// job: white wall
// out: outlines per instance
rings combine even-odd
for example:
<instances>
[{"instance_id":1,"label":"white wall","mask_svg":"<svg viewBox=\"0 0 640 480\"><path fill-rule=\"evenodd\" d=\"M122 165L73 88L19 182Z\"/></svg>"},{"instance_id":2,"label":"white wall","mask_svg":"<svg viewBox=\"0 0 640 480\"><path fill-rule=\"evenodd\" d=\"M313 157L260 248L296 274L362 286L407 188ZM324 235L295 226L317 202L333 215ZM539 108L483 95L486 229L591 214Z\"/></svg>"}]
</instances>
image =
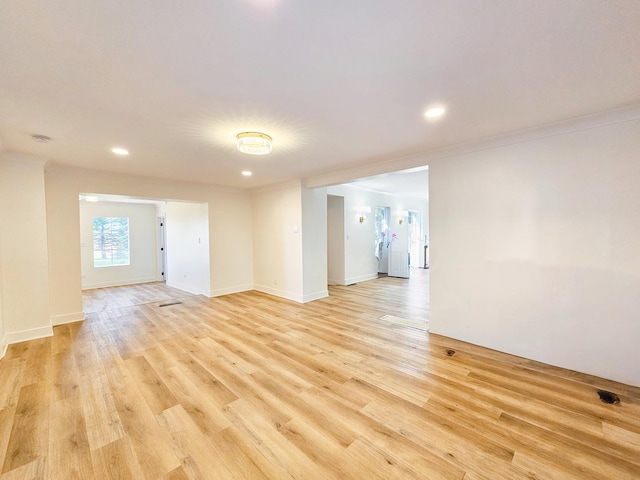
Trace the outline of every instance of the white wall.
<instances>
[{"instance_id":1,"label":"white wall","mask_svg":"<svg viewBox=\"0 0 640 480\"><path fill-rule=\"evenodd\" d=\"M12 343L53 334L49 313L49 291L47 238L44 181L44 162L25 156L5 154L0 161L0 244L2 248L1 286L2 290L2 324L7 343Z\"/></svg>"},{"instance_id":2,"label":"white wall","mask_svg":"<svg viewBox=\"0 0 640 480\"><path fill-rule=\"evenodd\" d=\"M7 346L5 336L3 314L3 309L2 300L3 296L2 277L3 277L2 270L2 257L3 253L2 244L2 236L0 233L0 359L3 358L6 352L6 348ZM2 210L4 206L2 198L3 198L2 188L0 185L0 221L2 221Z\"/></svg>"},{"instance_id":3,"label":"white wall","mask_svg":"<svg viewBox=\"0 0 640 480\"><path fill-rule=\"evenodd\" d=\"M304 300L302 254L302 214L301 187L299 181L281 186L257 191L252 194L253 226L254 288L260 291L300 302Z\"/></svg>"},{"instance_id":4,"label":"white wall","mask_svg":"<svg viewBox=\"0 0 640 480\"><path fill-rule=\"evenodd\" d=\"M166 202L166 219L167 248L166 252L167 264L167 285L196 294L210 295L210 268L209 249L210 245L209 236L209 220L208 205L203 203Z\"/></svg>"},{"instance_id":5,"label":"white wall","mask_svg":"<svg viewBox=\"0 0 640 480\"><path fill-rule=\"evenodd\" d=\"M327 195L327 255L328 285L345 285L345 261L344 210L344 197L333 195Z\"/></svg>"},{"instance_id":6,"label":"white wall","mask_svg":"<svg viewBox=\"0 0 640 480\"><path fill-rule=\"evenodd\" d=\"M303 303L328 296L327 223L327 193L325 188L310 189L301 188L302 212L302 243L303 265Z\"/></svg>"},{"instance_id":7,"label":"white wall","mask_svg":"<svg viewBox=\"0 0 640 480\"><path fill-rule=\"evenodd\" d=\"M640 385L640 320L640 256L638 252L640 233L640 120L633 120L448 158L430 163L431 221L431 331L517 355L635 385Z\"/></svg>"},{"instance_id":8,"label":"white wall","mask_svg":"<svg viewBox=\"0 0 640 480\"><path fill-rule=\"evenodd\" d=\"M258 190L252 193L253 221L254 289L302 303L328 296L327 281L327 219L326 188L310 189L302 188L299 180Z\"/></svg>"},{"instance_id":9,"label":"white wall","mask_svg":"<svg viewBox=\"0 0 640 480\"><path fill-rule=\"evenodd\" d=\"M83 192L123 195L161 200L170 199L209 203L209 237L217 241L210 243L210 294L214 296L246 290L252 288L252 235L250 194L242 191L189 183L163 181L61 167L48 167L45 176L48 240L49 251L56 252L49 257L49 269L51 292L50 310L55 323L82 319L79 211L78 195Z\"/></svg>"},{"instance_id":10,"label":"white wall","mask_svg":"<svg viewBox=\"0 0 640 480\"><path fill-rule=\"evenodd\" d=\"M422 213L423 223L423 228L428 228L428 223L423 220L428 218L428 206L425 201L405 196L380 194L349 185L339 185L327 187L327 193L344 197L344 228L345 250L345 264L344 283L348 284L375 279L378 275L378 261L375 254L375 223L374 214L376 206L390 207L391 213L390 227L393 234L393 225L397 218L399 211L415 210ZM364 222L360 223L359 218L363 206L369 206L371 210Z\"/></svg>"},{"instance_id":11,"label":"white wall","mask_svg":"<svg viewBox=\"0 0 640 480\"><path fill-rule=\"evenodd\" d=\"M89 202L81 201L79 206L80 216L82 289L84 289L158 281L157 262L156 206L152 204L101 202ZM94 267L93 256L93 217L125 217L129 218L130 265L124 266L100 267Z\"/></svg>"}]
</instances>

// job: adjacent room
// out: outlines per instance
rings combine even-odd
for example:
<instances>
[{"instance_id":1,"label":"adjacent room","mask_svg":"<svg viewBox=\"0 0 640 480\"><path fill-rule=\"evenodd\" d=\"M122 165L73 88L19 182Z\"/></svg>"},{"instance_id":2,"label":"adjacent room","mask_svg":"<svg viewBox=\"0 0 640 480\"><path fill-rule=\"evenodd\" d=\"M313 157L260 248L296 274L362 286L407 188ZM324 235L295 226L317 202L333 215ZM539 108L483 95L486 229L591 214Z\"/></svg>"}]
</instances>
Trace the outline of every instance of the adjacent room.
<instances>
[{"instance_id":1,"label":"adjacent room","mask_svg":"<svg viewBox=\"0 0 640 480\"><path fill-rule=\"evenodd\" d=\"M0 480L31 479L270 479L638 479L640 470L640 255L640 3L635 0L344 1L337 4L280 0L105 2L5 0L0 7Z\"/></svg>"}]
</instances>

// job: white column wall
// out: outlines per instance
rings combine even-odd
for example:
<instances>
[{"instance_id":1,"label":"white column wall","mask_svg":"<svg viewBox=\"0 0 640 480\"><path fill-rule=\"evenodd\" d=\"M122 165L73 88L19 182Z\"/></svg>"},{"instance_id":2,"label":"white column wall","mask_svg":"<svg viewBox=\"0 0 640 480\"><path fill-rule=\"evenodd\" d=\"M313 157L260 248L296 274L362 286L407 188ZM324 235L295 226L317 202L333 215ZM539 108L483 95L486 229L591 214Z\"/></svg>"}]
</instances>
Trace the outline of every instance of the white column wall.
<instances>
[{"instance_id":1,"label":"white column wall","mask_svg":"<svg viewBox=\"0 0 640 480\"><path fill-rule=\"evenodd\" d=\"M344 228L345 224L344 219L344 197L335 195L327 195L327 247L328 281L329 285L345 285L345 243Z\"/></svg>"},{"instance_id":2,"label":"white column wall","mask_svg":"<svg viewBox=\"0 0 640 480\"><path fill-rule=\"evenodd\" d=\"M49 289L48 258L44 174L44 162L27 156L6 154L0 160L0 243L2 250L1 284L2 288L2 323L6 342L11 343L51 335L52 329L49 311Z\"/></svg>"},{"instance_id":3,"label":"white column wall","mask_svg":"<svg viewBox=\"0 0 640 480\"><path fill-rule=\"evenodd\" d=\"M302 208L302 230L303 276L303 303L328 296L328 284L327 235L327 193L325 188L310 189L302 188L301 192Z\"/></svg>"},{"instance_id":4,"label":"white column wall","mask_svg":"<svg viewBox=\"0 0 640 480\"><path fill-rule=\"evenodd\" d=\"M430 166L431 331L509 353L635 385L640 385L640 320L640 256L638 252L640 233L640 120L597 127L434 161Z\"/></svg>"},{"instance_id":5,"label":"white column wall","mask_svg":"<svg viewBox=\"0 0 640 480\"><path fill-rule=\"evenodd\" d=\"M4 357L6 350L7 346L5 336L3 314L3 296L2 277L3 277L2 270L2 257L3 253L2 246L2 236L0 233L0 359ZM2 199L2 194L0 191L0 221L2 221L2 214L1 214L3 206Z\"/></svg>"},{"instance_id":6,"label":"white column wall","mask_svg":"<svg viewBox=\"0 0 640 480\"><path fill-rule=\"evenodd\" d=\"M168 270L167 285L196 294L210 295L209 249L208 208L207 204L177 202L167 202L166 208L167 264Z\"/></svg>"},{"instance_id":7,"label":"white column wall","mask_svg":"<svg viewBox=\"0 0 640 480\"><path fill-rule=\"evenodd\" d=\"M252 196L253 223L254 289L299 302L304 302L302 238L302 207L300 182L296 181L288 184L254 192Z\"/></svg>"}]
</instances>

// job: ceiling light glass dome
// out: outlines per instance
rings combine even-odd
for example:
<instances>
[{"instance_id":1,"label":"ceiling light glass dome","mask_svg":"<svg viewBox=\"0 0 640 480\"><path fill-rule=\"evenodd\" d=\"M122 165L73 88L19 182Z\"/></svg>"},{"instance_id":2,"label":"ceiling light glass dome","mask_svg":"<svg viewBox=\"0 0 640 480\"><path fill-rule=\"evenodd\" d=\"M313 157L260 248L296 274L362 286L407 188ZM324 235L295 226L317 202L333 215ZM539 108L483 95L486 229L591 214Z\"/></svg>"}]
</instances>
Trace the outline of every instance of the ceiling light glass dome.
<instances>
[{"instance_id":1,"label":"ceiling light glass dome","mask_svg":"<svg viewBox=\"0 0 640 480\"><path fill-rule=\"evenodd\" d=\"M272 138L268 135L256 132L245 132L237 135L237 147L240 152L253 155L263 155L271 153L272 149Z\"/></svg>"}]
</instances>

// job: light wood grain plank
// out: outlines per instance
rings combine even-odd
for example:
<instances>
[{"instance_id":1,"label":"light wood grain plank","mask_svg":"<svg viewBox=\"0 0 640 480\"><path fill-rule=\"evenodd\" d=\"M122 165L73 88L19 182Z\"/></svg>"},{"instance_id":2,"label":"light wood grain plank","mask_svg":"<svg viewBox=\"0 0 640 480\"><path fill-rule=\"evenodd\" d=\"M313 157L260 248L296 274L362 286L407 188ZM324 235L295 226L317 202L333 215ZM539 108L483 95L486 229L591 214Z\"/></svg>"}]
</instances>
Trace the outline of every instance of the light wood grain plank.
<instances>
[{"instance_id":1,"label":"light wood grain plank","mask_svg":"<svg viewBox=\"0 0 640 480\"><path fill-rule=\"evenodd\" d=\"M74 395L69 395L52 403L51 410L49 445L49 463L56 467L50 469L48 477L51 480L90 480L94 478L92 461L82 407L79 391L78 392Z\"/></svg>"},{"instance_id":2,"label":"light wood grain plank","mask_svg":"<svg viewBox=\"0 0 640 480\"><path fill-rule=\"evenodd\" d=\"M94 472L96 479L105 480L119 480L140 479L145 478L144 473L138 462L132 447L128 438L122 438L105 445L91 452Z\"/></svg>"},{"instance_id":3,"label":"light wood grain plank","mask_svg":"<svg viewBox=\"0 0 640 480\"><path fill-rule=\"evenodd\" d=\"M140 390L151 410L154 414L158 414L166 409L178 404L177 400L157 374L144 356L137 356L126 360L126 364L132 374L132 381L136 384L138 389Z\"/></svg>"},{"instance_id":4,"label":"light wood grain plank","mask_svg":"<svg viewBox=\"0 0 640 480\"><path fill-rule=\"evenodd\" d=\"M182 460L182 467L190 478L203 480L214 477L221 480L234 478L233 472L215 447L204 435L181 406L177 405L163 412L160 416L165 429L173 436L173 446L176 456Z\"/></svg>"},{"instance_id":5,"label":"light wood grain plank","mask_svg":"<svg viewBox=\"0 0 640 480\"><path fill-rule=\"evenodd\" d=\"M20 467L10 471L0 476L0 480L45 480L47 477L47 463L45 458L41 457Z\"/></svg>"},{"instance_id":6,"label":"light wood grain plank","mask_svg":"<svg viewBox=\"0 0 640 480\"><path fill-rule=\"evenodd\" d=\"M5 473L44 457L48 455L49 421L49 401L50 391L47 383L31 383L21 388L19 397L15 412L12 428L8 443L2 472Z\"/></svg>"},{"instance_id":7,"label":"light wood grain plank","mask_svg":"<svg viewBox=\"0 0 640 480\"><path fill-rule=\"evenodd\" d=\"M54 328L54 338L12 345L0 365L0 480L11 478L241 479L320 478L324 479L409 478L448 480L635 478L640 466L640 389L519 358L382 320L385 314L422 322L428 318L428 271L415 271L410 280L387 277L347 287L330 287L330 297L304 305L253 291L213 298L185 295L179 305L159 307L160 300L175 297L176 291L161 283L83 292L98 310L82 322ZM622 401L616 405L604 405L597 396L598 387L615 392Z\"/></svg>"},{"instance_id":8,"label":"light wood grain plank","mask_svg":"<svg viewBox=\"0 0 640 480\"><path fill-rule=\"evenodd\" d=\"M132 381L126 389L112 389L114 404L124 432L131 448L134 452L138 463L144 473L144 478L149 479L160 478L180 465L180 461L174 454L169 435L162 429L153 412L149 407L143 396L137 388L136 384Z\"/></svg>"},{"instance_id":9,"label":"light wood grain plank","mask_svg":"<svg viewBox=\"0 0 640 480\"><path fill-rule=\"evenodd\" d=\"M259 416L255 414L252 408L241 399L223 408L233 426L234 431L237 431L240 435L236 437L236 441L240 441L242 449L269 478L295 479L327 479L327 474L318 469L318 466L293 444L283 436L269 423Z\"/></svg>"},{"instance_id":10,"label":"light wood grain plank","mask_svg":"<svg viewBox=\"0 0 640 480\"><path fill-rule=\"evenodd\" d=\"M90 378L84 378L80 385L82 404L87 431L87 435L91 451L95 450L124 437L125 433L120 420L113 398L113 394L106 376L100 372L94 372L94 376Z\"/></svg>"}]
</instances>

